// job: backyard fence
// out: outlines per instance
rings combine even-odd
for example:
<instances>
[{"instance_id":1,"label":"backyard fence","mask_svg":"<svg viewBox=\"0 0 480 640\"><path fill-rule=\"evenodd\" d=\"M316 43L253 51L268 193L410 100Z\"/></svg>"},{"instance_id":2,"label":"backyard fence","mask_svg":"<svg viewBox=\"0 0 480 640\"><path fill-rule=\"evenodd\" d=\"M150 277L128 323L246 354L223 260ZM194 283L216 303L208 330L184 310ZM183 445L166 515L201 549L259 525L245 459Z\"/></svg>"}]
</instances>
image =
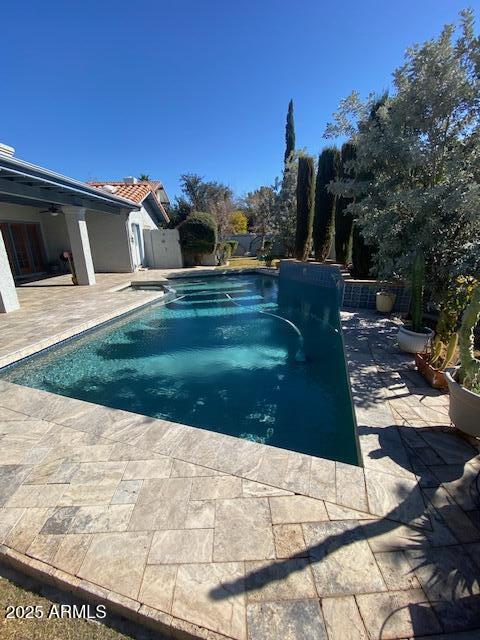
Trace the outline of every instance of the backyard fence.
<instances>
[{"instance_id":1,"label":"backyard fence","mask_svg":"<svg viewBox=\"0 0 480 640\"><path fill-rule=\"evenodd\" d=\"M146 266L153 268L182 268L183 262L178 231L175 229L160 229L150 230L144 229L143 233L144 237L145 255Z\"/></svg>"}]
</instances>

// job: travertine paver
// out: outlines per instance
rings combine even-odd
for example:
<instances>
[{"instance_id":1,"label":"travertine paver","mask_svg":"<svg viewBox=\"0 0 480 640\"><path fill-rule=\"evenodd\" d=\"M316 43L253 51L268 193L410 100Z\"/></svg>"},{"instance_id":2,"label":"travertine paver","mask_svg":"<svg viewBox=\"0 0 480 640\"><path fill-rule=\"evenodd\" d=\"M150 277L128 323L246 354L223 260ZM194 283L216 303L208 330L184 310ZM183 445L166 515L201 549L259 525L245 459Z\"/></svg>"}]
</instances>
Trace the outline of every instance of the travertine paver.
<instances>
[{"instance_id":1,"label":"travertine paver","mask_svg":"<svg viewBox=\"0 0 480 640\"><path fill-rule=\"evenodd\" d=\"M142 480L122 480L118 485L114 494L111 501L112 504L135 504L138 497L139 492L142 485Z\"/></svg>"},{"instance_id":2,"label":"travertine paver","mask_svg":"<svg viewBox=\"0 0 480 640\"><path fill-rule=\"evenodd\" d=\"M329 640L369 640L354 597L352 596L344 596L340 597L322 598L322 610L328 634Z\"/></svg>"},{"instance_id":3,"label":"travertine paver","mask_svg":"<svg viewBox=\"0 0 480 640\"><path fill-rule=\"evenodd\" d=\"M166 478L170 477L172 463L172 459L167 457L149 460L137 460L128 462L127 466L123 475L123 480L134 480L150 478Z\"/></svg>"},{"instance_id":4,"label":"travertine paver","mask_svg":"<svg viewBox=\"0 0 480 640\"><path fill-rule=\"evenodd\" d=\"M139 599L147 605L161 610L170 613L172 605L174 591L177 573L177 565L147 565L144 574L139 595Z\"/></svg>"},{"instance_id":5,"label":"travertine paver","mask_svg":"<svg viewBox=\"0 0 480 640\"><path fill-rule=\"evenodd\" d=\"M53 565L66 572L74 575L78 572L83 561L92 538L91 534L67 534L61 537L59 546L52 563Z\"/></svg>"},{"instance_id":6,"label":"travertine paver","mask_svg":"<svg viewBox=\"0 0 480 640\"><path fill-rule=\"evenodd\" d=\"M259 561L245 563L245 584L248 602L261 601L267 601L289 599L313 598L317 596L311 571L310 564L306 558L290 558L271 562Z\"/></svg>"},{"instance_id":7,"label":"travertine paver","mask_svg":"<svg viewBox=\"0 0 480 640\"><path fill-rule=\"evenodd\" d=\"M214 561L219 562L241 560L257 560L274 558L275 554L272 527L268 502L268 498L236 498L238 499L217 500L215 527L214 552Z\"/></svg>"},{"instance_id":8,"label":"travertine paver","mask_svg":"<svg viewBox=\"0 0 480 640\"><path fill-rule=\"evenodd\" d=\"M61 541L61 536L50 534L43 534L40 532L34 539L27 550L27 555L34 557L47 563L51 563L57 552Z\"/></svg>"},{"instance_id":9,"label":"travertine paver","mask_svg":"<svg viewBox=\"0 0 480 640\"><path fill-rule=\"evenodd\" d=\"M295 601L256 603L248 604L247 609L247 616L250 640L278 640L278 630L281 630L282 640L294 640L302 638L312 640L328 640L318 600L295 600Z\"/></svg>"},{"instance_id":10,"label":"travertine paver","mask_svg":"<svg viewBox=\"0 0 480 640\"><path fill-rule=\"evenodd\" d=\"M244 569L242 562L231 562L228 563L192 564L182 565L178 567L172 611L174 615L239 640L245 640L247 636L245 616ZM230 588L231 583L235 583L235 588Z\"/></svg>"},{"instance_id":11,"label":"travertine paver","mask_svg":"<svg viewBox=\"0 0 480 640\"><path fill-rule=\"evenodd\" d=\"M188 502L191 489L191 478L171 478L167 479L149 479L144 481L132 514L129 526L129 530L146 530L183 528L187 514Z\"/></svg>"},{"instance_id":12,"label":"travertine paver","mask_svg":"<svg viewBox=\"0 0 480 640\"><path fill-rule=\"evenodd\" d=\"M418 580L403 551L394 551L390 552L384 552L375 554L375 558L382 574L388 589L394 590L399 589L414 589L420 587Z\"/></svg>"},{"instance_id":13,"label":"travertine paver","mask_svg":"<svg viewBox=\"0 0 480 640\"><path fill-rule=\"evenodd\" d=\"M413 368L412 359L399 353L394 343L395 323L373 315L343 313L342 320L359 427L359 441L365 469L266 446L39 391L0 382L0 541L4 558L10 554L74 588L79 587L128 607L133 617L142 614L194 636L242 639L313 638L344 639L405 638L445 632L456 636L479 628L480 506L476 476L480 468L479 441L459 437L448 426L447 397L427 388Z\"/></svg>"},{"instance_id":14,"label":"travertine paver","mask_svg":"<svg viewBox=\"0 0 480 640\"><path fill-rule=\"evenodd\" d=\"M185 526L187 529L194 528L213 528L215 523L215 500L189 500L187 515L185 522Z\"/></svg>"},{"instance_id":15,"label":"travertine paver","mask_svg":"<svg viewBox=\"0 0 480 640\"><path fill-rule=\"evenodd\" d=\"M194 500L201 500L227 498L235 498L242 495L242 483L240 478L229 476L222 476L218 477L199 477L192 480L191 498Z\"/></svg>"},{"instance_id":16,"label":"travertine paver","mask_svg":"<svg viewBox=\"0 0 480 640\"><path fill-rule=\"evenodd\" d=\"M213 529L186 529L182 530L167 530L155 532L147 562L150 564L174 564L197 563L202 562L206 563L212 561L213 543Z\"/></svg>"},{"instance_id":17,"label":"travertine paver","mask_svg":"<svg viewBox=\"0 0 480 640\"><path fill-rule=\"evenodd\" d=\"M153 533L149 532L125 532L121 533L100 533L94 535L86 554L85 558L77 575L80 577L134 599L136 598L140 587Z\"/></svg>"},{"instance_id":18,"label":"travertine paver","mask_svg":"<svg viewBox=\"0 0 480 640\"><path fill-rule=\"evenodd\" d=\"M299 524L279 524L273 526L276 554L277 558L284 558L306 556L308 555L301 525Z\"/></svg>"},{"instance_id":19,"label":"travertine paver","mask_svg":"<svg viewBox=\"0 0 480 640\"><path fill-rule=\"evenodd\" d=\"M133 505L128 504L124 505L96 506L86 506L80 507L74 516L68 531L70 533L97 533L115 531L126 531L133 509Z\"/></svg>"},{"instance_id":20,"label":"travertine paver","mask_svg":"<svg viewBox=\"0 0 480 640\"><path fill-rule=\"evenodd\" d=\"M310 557L313 558L312 568L319 596L339 595L386 590L385 583L381 575L372 552L364 535L362 528L354 521L303 524L304 535Z\"/></svg>"},{"instance_id":21,"label":"travertine paver","mask_svg":"<svg viewBox=\"0 0 480 640\"><path fill-rule=\"evenodd\" d=\"M269 500L272 520L273 524L292 523L312 522L328 520L328 516L323 502L315 499L304 496L295 495L289 496L271 497Z\"/></svg>"},{"instance_id":22,"label":"travertine paver","mask_svg":"<svg viewBox=\"0 0 480 640\"><path fill-rule=\"evenodd\" d=\"M356 599L364 622L371 640L391 640L437 633L441 631L441 627L434 612L421 589L406 591L394 591L383 594L372 594L358 595Z\"/></svg>"}]
</instances>

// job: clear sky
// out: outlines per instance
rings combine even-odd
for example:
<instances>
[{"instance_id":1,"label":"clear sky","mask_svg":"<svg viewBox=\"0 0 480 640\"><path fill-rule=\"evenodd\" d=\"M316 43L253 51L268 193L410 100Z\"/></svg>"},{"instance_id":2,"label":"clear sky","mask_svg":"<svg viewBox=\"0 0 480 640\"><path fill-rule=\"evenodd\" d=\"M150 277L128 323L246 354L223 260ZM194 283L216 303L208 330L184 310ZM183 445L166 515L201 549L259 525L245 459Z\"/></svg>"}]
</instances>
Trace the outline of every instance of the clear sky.
<instances>
[{"instance_id":1,"label":"clear sky","mask_svg":"<svg viewBox=\"0 0 480 640\"><path fill-rule=\"evenodd\" d=\"M444 23L455 21L459 10L468 5L475 7L480 21L479 2L450 0L350 0L346 1L300 0L135 0L28 0L2 3L0 50L0 141L16 147L16 156L80 179L116 179L145 172L163 181L170 196L177 194L179 174L191 171L228 184L240 193L272 181L281 171L284 148L284 126L288 100L294 98L297 145L316 154L326 142L321 135L339 100L355 88L363 94L391 87L391 71L401 63L406 46L437 34Z\"/></svg>"}]
</instances>

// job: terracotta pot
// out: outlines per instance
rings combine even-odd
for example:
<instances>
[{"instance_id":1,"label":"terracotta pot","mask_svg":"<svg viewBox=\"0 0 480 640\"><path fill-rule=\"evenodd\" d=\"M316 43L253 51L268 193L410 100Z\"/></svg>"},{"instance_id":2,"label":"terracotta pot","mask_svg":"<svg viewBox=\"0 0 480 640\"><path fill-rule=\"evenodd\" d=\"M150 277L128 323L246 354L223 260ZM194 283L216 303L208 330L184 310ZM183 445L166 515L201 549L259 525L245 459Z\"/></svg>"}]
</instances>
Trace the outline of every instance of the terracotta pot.
<instances>
[{"instance_id":1,"label":"terracotta pot","mask_svg":"<svg viewBox=\"0 0 480 640\"><path fill-rule=\"evenodd\" d=\"M396 294L390 292L380 291L376 293L376 308L378 312L383 313L390 313L393 309L395 302L396 298Z\"/></svg>"},{"instance_id":2,"label":"terracotta pot","mask_svg":"<svg viewBox=\"0 0 480 640\"><path fill-rule=\"evenodd\" d=\"M429 356L424 354L416 353L415 356L415 362L418 370L433 388L440 390L448 390L448 385L447 380L445 376L445 372L434 367L429 362Z\"/></svg>"},{"instance_id":3,"label":"terracotta pot","mask_svg":"<svg viewBox=\"0 0 480 640\"><path fill-rule=\"evenodd\" d=\"M455 378L457 374L451 375L448 371L446 374L450 396L450 400L449 415L452 422L458 429L468 434L476 437L480 437L480 395L469 390L458 383Z\"/></svg>"},{"instance_id":4,"label":"terracotta pot","mask_svg":"<svg viewBox=\"0 0 480 640\"><path fill-rule=\"evenodd\" d=\"M431 329L425 327L423 333L418 333L408 329L403 324L399 329L397 336L398 344L401 350L408 353L426 353L435 334Z\"/></svg>"}]
</instances>

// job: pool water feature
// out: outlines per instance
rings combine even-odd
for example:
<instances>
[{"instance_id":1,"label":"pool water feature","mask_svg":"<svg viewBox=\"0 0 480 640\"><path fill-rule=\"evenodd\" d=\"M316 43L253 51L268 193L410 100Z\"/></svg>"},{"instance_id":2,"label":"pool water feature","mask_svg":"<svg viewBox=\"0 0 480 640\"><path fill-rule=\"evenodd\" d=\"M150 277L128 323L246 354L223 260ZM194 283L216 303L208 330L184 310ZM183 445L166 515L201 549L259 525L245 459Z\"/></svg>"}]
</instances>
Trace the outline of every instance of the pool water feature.
<instances>
[{"instance_id":1,"label":"pool water feature","mask_svg":"<svg viewBox=\"0 0 480 640\"><path fill-rule=\"evenodd\" d=\"M335 291L263 275L214 276L169 280L173 290L162 303L157 303L3 370L0 377L9 381L71 397L223 433L309 454L354 464L358 463L358 450Z\"/></svg>"}]
</instances>

